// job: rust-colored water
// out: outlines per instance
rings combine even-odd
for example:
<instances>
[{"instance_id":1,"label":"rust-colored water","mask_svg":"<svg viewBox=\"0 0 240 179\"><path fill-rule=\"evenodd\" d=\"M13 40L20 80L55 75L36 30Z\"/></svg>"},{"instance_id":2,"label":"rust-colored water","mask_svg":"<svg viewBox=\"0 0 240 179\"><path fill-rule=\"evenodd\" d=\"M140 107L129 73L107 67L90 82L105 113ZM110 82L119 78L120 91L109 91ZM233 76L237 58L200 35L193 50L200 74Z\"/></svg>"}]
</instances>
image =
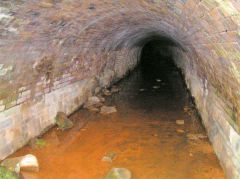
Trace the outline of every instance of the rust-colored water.
<instances>
[{"instance_id":1,"label":"rust-colored water","mask_svg":"<svg viewBox=\"0 0 240 179\"><path fill-rule=\"evenodd\" d=\"M121 92L106 97L105 105L115 105L118 111L116 113L105 115L83 109L76 112L71 117L75 124L74 128L63 132L53 128L42 138L50 145L41 149L31 148L27 146L15 153L13 156L20 156L30 153L36 155L39 161L40 167L40 173L21 173L26 179L102 179L107 172L113 167L126 168L132 172L132 179L222 179L226 178L207 138L198 138L192 139L188 138L189 134L206 135L206 134L192 107L182 81L176 69L171 66L167 67L163 64L163 68L154 73L154 68L139 68L117 85ZM110 163L101 161L102 157L111 150L117 152L116 158ZM180 125L176 124L176 120L184 120L184 125ZM162 82L155 81L160 78ZM158 86L154 90L153 86ZM144 88L144 92L139 90ZM150 76L147 72L151 72Z\"/></svg>"}]
</instances>

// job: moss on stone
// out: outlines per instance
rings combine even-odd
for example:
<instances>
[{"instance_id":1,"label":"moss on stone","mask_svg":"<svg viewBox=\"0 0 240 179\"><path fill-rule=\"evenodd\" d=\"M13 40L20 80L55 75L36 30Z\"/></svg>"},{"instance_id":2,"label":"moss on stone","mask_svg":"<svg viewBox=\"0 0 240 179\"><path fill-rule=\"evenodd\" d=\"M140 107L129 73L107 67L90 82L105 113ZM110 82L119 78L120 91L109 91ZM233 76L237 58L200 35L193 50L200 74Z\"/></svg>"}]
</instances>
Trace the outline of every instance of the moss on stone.
<instances>
[{"instance_id":1,"label":"moss on stone","mask_svg":"<svg viewBox=\"0 0 240 179\"><path fill-rule=\"evenodd\" d=\"M15 172L13 172L5 167L1 166L0 167L0 179L19 179L19 178Z\"/></svg>"},{"instance_id":2,"label":"moss on stone","mask_svg":"<svg viewBox=\"0 0 240 179\"><path fill-rule=\"evenodd\" d=\"M64 129L72 128L73 126L73 124L71 120L69 120L65 113L61 112L58 112L55 119L56 121L56 123L61 130L66 130Z\"/></svg>"}]
</instances>

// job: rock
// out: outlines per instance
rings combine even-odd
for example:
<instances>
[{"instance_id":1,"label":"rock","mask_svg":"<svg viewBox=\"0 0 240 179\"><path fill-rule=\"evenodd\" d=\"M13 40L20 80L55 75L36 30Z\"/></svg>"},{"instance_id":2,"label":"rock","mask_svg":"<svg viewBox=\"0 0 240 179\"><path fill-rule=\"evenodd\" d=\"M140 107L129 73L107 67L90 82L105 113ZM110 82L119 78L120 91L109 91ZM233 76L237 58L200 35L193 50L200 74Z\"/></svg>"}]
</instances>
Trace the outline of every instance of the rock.
<instances>
[{"instance_id":1,"label":"rock","mask_svg":"<svg viewBox=\"0 0 240 179\"><path fill-rule=\"evenodd\" d=\"M100 112L100 113L107 114L117 112L116 108L113 106L102 106Z\"/></svg>"},{"instance_id":2,"label":"rock","mask_svg":"<svg viewBox=\"0 0 240 179\"><path fill-rule=\"evenodd\" d=\"M0 165L5 167L14 172L17 174L19 174L20 170L31 171L38 172L39 170L39 166L37 158L33 155L31 154L29 154L21 157L17 157L13 158L5 159Z\"/></svg>"},{"instance_id":3,"label":"rock","mask_svg":"<svg viewBox=\"0 0 240 179\"><path fill-rule=\"evenodd\" d=\"M119 89L115 86L114 85L111 89L111 93L115 93L119 92Z\"/></svg>"},{"instance_id":4,"label":"rock","mask_svg":"<svg viewBox=\"0 0 240 179\"><path fill-rule=\"evenodd\" d=\"M188 112L190 109L188 106L184 106L184 112Z\"/></svg>"},{"instance_id":5,"label":"rock","mask_svg":"<svg viewBox=\"0 0 240 179\"><path fill-rule=\"evenodd\" d=\"M73 124L71 120L69 120L66 114L62 112L58 112L55 118L56 122L56 123L61 130L63 130L68 129L73 127Z\"/></svg>"},{"instance_id":6,"label":"rock","mask_svg":"<svg viewBox=\"0 0 240 179\"><path fill-rule=\"evenodd\" d=\"M96 96L91 96L93 97L89 97L87 102L84 104L84 108L88 108L88 107L96 105L94 106L102 106L101 100Z\"/></svg>"},{"instance_id":7,"label":"rock","mask_svg":"<svg viewBox=\"0 0 240 179\"><path fill-rule=\"evenodd\" d=\"M191 133L187 134L187 138L191 140L196 140L203 139L207 138L207 136L202 134L189 134Z\"/></svg>"},{"instance_id":8,"label":"rock","mask_svg":"<svg viewBox=\"0 0 240 179\"><path fill-rule=\"evenodd\" d=\"M87 106L89 107L85 107L90 111L92 111L99 112L99 108L98 108L94 106Z\"/></svg>"},{"instance_id":9,"label":"rock","mask_svg":"<svg viewBox=\"0 0 240 179\"><path fill-rule=\"evenodd\" d=\"M33 155L31 154L27 154L29 155L23 156L25 157L21 160L20 165L21 170L26 171L40 172L39 171L39 166L37 158Z\"/></svg>"},{"instance_id":10,"label":"rock","mask_svg":"<svg viewBox=\"0 0 240 179\"><path fill-rule=\"evenodd\" d=\"M146 90L142 88L138 90L141 91L141 92Z\"/></svg>"},{"instance_id":11,"label":"rock","mask_svg":"<svg viewBox=\"0 0 240 179\"><path fill-rule=\"evenodd\" d=\"M159 79L156 79L157 82L161 82L163 80Z\"/></svg>"},{"instance_id":12,"label":"rock","mask_svg":"<svg viewBox=\"0 0 240 179\"><path fill-rule=\"evenodd\" d=\"M29 145L33 148L42 148L47 146L48 145L46 141L42 139L40 139L34 138L35 139L31 139L29 142Z\"/></svg>"},{"instance_id":13,"label":"rock","mask_svg":"<svg viewBox=\"0 0 240 179\"><path fill-rule=\"evenodd\" d=\"M184 120L176 120L176 124L180 125L184 125Z\"/></svg>"},{"instance_id":14,"label":"rock","mask_svg":"<svg viewBox=\"0 0 240 179\"><path fill-rule=\"evenodd\" d=\"M159 86L153 86L153 89L159 89L161 87Z\"/></svg>"},{"instance_id":15,"label":"rock","mask_svg":"<svg viewBox=\"0 0 240 179\"><path fill-rule=\"evenodd\" d=\"M101 88L100 87L96 87L95 90L95 94L98 94L101 90Z\"/></svg>"},{"instance_id":16,"label":"rock","mask_svg":"<svg viewBox=\"0 0 240 179\"><path fill-rule=\"evenodd\" d=\"M18 175L14 172L10 170L6 167L2 166L0 166L0 179L19 179Z\"/></svg>"},{"instance_id":17,"label":"rock","mask_svg":"<svg viewBox=\"0 0 240 179\"><path fill-rule=\"evenodd\" d=\"M114 151L112 151L104 155L104 157L102 159L103 162L108 162L112 163L112 162L116 157L117 153Z\"/></svg>"},{"instance_id":18,"label":"rock","mask_svg":"<svg viewBox=\"0 0 240 179\"><path fill-rule=\"evenodd\" d=\"M107 89L106 88L103 92L104 95L106 96L110 96L111 94L111 92Z\"/></svg>"},{"instance_id":19,"label":"rock","mask_svg":"<svg viewBox=\"0 0 240 179\"><path fill-rule=\"evenodd\" d=\"M112 168L106 175L104 178L105 179L131 179L131 172L128 170L124 168Z\"/></svg>"},{"instance_id":20,"label":"rock","mask_svg":"<svg viewBox=\"0 0 240 179\"><path fill-rule=\"evenodd\" d=\"M105 102L105 98L101 97L98 98L102 101L100 102Z\"/></svg>"}]
</instances>

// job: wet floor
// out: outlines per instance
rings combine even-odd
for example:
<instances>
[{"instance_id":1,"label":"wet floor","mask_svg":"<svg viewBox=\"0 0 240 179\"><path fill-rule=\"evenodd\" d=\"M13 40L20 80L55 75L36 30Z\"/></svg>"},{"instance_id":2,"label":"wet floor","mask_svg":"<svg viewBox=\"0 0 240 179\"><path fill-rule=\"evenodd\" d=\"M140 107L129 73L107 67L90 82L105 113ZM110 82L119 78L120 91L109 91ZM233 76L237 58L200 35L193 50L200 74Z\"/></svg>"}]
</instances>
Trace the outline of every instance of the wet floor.
<instances>
[{"instance_id":1,"label":"wet floor","mask_svg":"<svg viewBox=\"0 0 240 179\"><path fill-rule=\"evenodd\" d=\"M55 127L42 137L47 144L42 148L33 148L26 146L12 156L18 156L30 153L35 155L39 159L40 169L40 173L21 173L22 177L29 179L102 179L107 172L113 167L126 168L132 172L132 179L222 179L226 178L215 155L200 121L197 116L192 103L184 85L182 78L176 67L169 63L168 59L162 60L156 64L153 60L150 64L147 57L137 69L116 85L120 91L109 96L104 96L105 100L104 105L112 106L116 106L118 112L110 114L103 114L85 109L81 109L72 115L70 119L75 123L73 128L62 132ZM112 163L101 161L104 155L114 150L117 154Z\"/></svg>"}]
</instances>

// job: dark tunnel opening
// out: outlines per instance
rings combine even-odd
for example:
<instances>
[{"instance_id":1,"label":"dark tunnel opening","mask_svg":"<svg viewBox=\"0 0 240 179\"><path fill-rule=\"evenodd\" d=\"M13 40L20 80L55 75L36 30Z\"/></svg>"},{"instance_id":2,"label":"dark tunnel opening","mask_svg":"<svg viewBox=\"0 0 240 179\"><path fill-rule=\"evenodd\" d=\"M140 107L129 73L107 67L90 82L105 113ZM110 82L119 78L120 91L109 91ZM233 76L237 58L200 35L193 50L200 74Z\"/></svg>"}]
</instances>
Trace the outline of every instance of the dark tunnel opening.
<instances>
[{"instance_id":1,"label":"dark tunnel opening","mask_svg":"<svg viewBox=\"0 0 240 179\"><path fill-rule=\"evenodd\" d=\"M167 38L155 38L158 40L145 40L147 41L143 46L139 60L139 64L138 65L133 72L131 72L127 78L120 81L131 81L132 88L136 94L134 100L130 100L128 101L135 103L130 105L138 108L138 107L148 111L159 110L180 110L185 106L183 105L191 104L193 101L184 81L183 75L180 69L175 64L171 50L171 47L177 47L176 43ZM123 92L125 90L123 86L122 88Z\"/></svg>"}]
</instances>

